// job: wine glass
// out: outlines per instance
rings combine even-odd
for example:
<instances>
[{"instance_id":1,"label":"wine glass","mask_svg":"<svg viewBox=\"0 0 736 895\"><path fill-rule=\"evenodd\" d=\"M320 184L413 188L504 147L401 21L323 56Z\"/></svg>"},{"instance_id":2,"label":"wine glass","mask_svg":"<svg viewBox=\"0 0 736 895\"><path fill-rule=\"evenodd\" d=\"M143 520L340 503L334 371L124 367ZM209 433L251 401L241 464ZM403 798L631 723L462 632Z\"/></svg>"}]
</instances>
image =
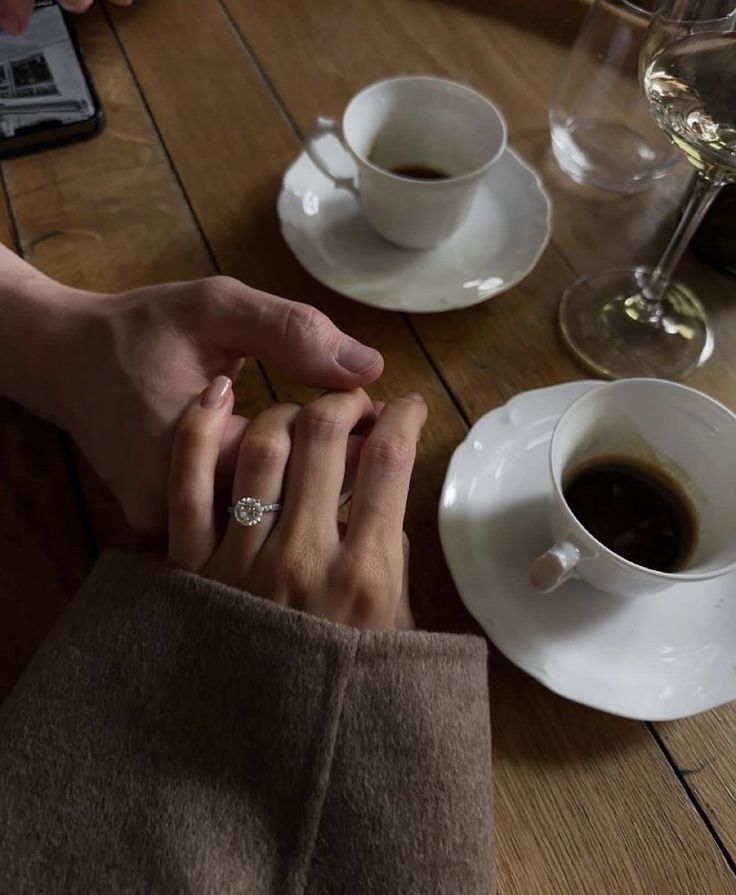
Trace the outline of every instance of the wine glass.
<instances>
[{"instance_id":1,"label":"wine glass","mask_svg":"<svg viewBox=\"0 0 736 895\"><path fill-rule=\"evenodd\" d=\"M560 306L560 326L568 346L588 367L609 378L640 376L681 379L708 359L713 349L713 336L704 308L692 290L672 278L678 262L715 196L725 183L736 182L736 0L664 0L653 17L640 56L640 71L645 95L652 117L696 169L692 192L678 226L659 263L653 268L640 267L606 271L583 277L565 291Z\"/></svg>"}]
</instances>

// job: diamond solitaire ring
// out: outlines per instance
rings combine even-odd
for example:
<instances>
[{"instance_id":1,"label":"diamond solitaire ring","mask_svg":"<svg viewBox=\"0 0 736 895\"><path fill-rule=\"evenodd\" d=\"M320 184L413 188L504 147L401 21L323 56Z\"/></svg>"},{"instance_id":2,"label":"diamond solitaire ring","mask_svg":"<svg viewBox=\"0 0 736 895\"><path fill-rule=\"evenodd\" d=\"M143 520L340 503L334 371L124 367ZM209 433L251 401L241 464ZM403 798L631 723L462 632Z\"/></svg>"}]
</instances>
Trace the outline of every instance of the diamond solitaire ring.
<instances>
[{"instance_id":1,"label":"diamond solitaire ring","mask_svg":"<svg viewBox=\"0 0 736 895\"><path fill-rule=\"evenodd\" d=\"M257 525L262 521L264 514L280 511L282 507L281 503L262 504L260 500L250 497L245 497L240 499L232 506L228 508L228 513L232 514L236 522L243 526L250 527Z\"/></svg>"}]
</instances>

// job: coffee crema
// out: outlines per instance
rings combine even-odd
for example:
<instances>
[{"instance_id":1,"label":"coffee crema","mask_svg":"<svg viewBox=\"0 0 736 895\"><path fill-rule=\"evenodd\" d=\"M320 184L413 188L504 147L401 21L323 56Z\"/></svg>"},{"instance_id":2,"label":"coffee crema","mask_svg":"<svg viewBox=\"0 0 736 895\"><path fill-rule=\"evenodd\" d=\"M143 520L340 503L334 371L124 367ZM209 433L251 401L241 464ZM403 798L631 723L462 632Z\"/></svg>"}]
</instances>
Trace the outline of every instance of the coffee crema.
<instances>
[{"instance_id":1,"label":"coffee crema","mask_svg":"<svg viewBox=\"0 0 736 895\"><path fill-rule=\"evenodd\" d=\"M697 515L691 500L681 485L665 471L652 464L624 457L608 456L585 462L572 469L563 482L563 494L571 510L583 526L601 543L626 560L649 569L670 573L682 571L691 559L697 544Z\"/></svg>"}]
</instances>

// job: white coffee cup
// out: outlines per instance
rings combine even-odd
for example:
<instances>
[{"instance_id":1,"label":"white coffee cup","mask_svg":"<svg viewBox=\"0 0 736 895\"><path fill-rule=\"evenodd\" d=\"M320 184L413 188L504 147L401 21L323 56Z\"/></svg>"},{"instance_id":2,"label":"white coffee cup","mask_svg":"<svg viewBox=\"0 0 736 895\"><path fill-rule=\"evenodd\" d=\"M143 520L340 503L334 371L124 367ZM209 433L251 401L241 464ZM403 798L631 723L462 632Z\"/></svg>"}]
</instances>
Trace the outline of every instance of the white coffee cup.
<instances>
[{"instance_id":1,"label":"white coffee cup","mask_svg":"<svg viewBox=\"0 0 736 895\"><path fill-rule=\"evenodd\" d=\"M736 568L736 416L724 406L700 392L672 382L653 379L627 379L600 386L575 401L558 420L550 445L550 465L553 488L549 512L552 534L557 542L532 564L530 578L535 589L549 593L571 576L582 578L602 590L628 597L657 592L679 582L701 581L721 576ZM595 539L576 518L562 493L568 473L580 465L607 456L622 457L656 467L675 481L685 492L695 510L698 531L695 551L684 570L672 573L653 570L626 560Z\"/></svg>"},{"instance_id":2,"label":"white coffee cup","mask_svg":"<svg viewBox=\"0 0 736 895\"><path fill-rule=\"evenodd\" d=\"M408 76L389 79L367 86L350 101L340 123L326 117L319 117L305 140L305 148L312 162L338 187L348 189L356 195L364 213L378 233L391 242L408 249L430 249L451 236L468 215L479 182L506 148L507 132L504 118L490 101L469 87L444 79L421 76ZM320 155L318 141L328 135L336 136L352 160L354 173L336 172L328 166ZM441 180L416 179L392 173L392 169L406 166L429 168L448 175Z\"/></svg>"}]
</instances>

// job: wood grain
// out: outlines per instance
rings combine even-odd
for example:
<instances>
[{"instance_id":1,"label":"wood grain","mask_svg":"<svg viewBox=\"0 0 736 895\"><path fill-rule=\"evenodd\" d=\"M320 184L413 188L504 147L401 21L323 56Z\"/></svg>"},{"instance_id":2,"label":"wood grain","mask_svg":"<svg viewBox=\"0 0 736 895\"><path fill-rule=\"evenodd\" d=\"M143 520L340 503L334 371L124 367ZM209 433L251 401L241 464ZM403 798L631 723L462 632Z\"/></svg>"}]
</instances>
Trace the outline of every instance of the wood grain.
<instances>
[{"instance_id":1,"label":"wood grain","mask_svg":"<svg viewBox=\"0 0 736 895\"><path fill-rule=\"evenodd\" d=\"M413 325L469 421L521 390L586 375L562 349L555 321L560 293L576 275L608 267L654 262L673 229L680 201L690 176L685 165L642 195L623 198L573 185L556 167L549 148L547 110L575 31L574 4L555 4L553 24L536 5L496 3L356 3L343 13L333 3L312 4L308 15L289 15L285 4L270 17L257 12L253 0L225 0L240 27L302 131L318 113L338 115L347 98L366 82L401 71L425 71L465 80L477 86L498 102L509 120L511 143L538 167L553 198L555 213L552 245L533 274L516 289L474 309L435 316L415 316ZM710 721L697 719L657 727L678 766L687 771L699 751L704 752L701 770L686 781L704 799L715 828L732 850L736 839L736 807L731 780L736 779L736 756L731 749L715 752L713 730L720 730L719 743L736 739L736 710L726 707L709 714ZM706 303L717 334L715 358L690 381L731 406L736 406L736 315L733 310L736 288L733 280L717 274L689 256L682 266L681 277L698 288ZM340 39L332 33L339 19Z\"/></svg>"},{"instance_id":2,"label":"wood grain","mask_svg":"<svg viewBox=\"0 0 736 895\"><path fill-rule=\"evenodd\" d=\"M104 14L98 9L76 21L77 32L108 119L105 132L91 141L7 162L3 169L25 257L47 274L70 285L99 292L114 292L171 280L195 279L217 272L120 49ZM97 540L101 547L138 545L140 541L127 525L114 498L80 456L80 471ZM272 402L263 374L253 361L248 361L236 386L239 412L252 413Z\"/></svg>"},{"instance_id":3,"label":"wood grain","mask_svg":"<svg viewBox=\"0 0 736 895\"><path fill-rule=\"evenodd\" d=\"M464 425L408 328L398 318L352 304L316 285L295 262L281 240L275 212L275 197L285 164L294 156L297 144L285 118L250 63L230 23L217 2L201 2L196 19L180 4L160 2L113 15L118 31L194 211L221 270L258 287L317 305L350 334L378 348L392 362L372 394L381 399L412 390L424 393L433 411L424 435L408 521L409 534L415 544L421 544L422 561L415 566L416 608L427 625L465 628L471 623L453 590L439 547L436 521L437 496L450 453L464 435ZM270 369L269 375L280 399L302 399L308 394ZM162 46L156 36L164 22L173 39ZM197 46L194 60L178 51L181 46ZM211 73L206 79L199 76L201 70Z\"/></svg>"},{"instance_id":4,"label":"wood grain","mask_svg":"<svg viewBox=\"0 0 736 895\"><path fill-rule=\"evenodd\" d=\"M656 725L657 733L675 760L689 789L694 793L730 854L736 854L736 824L733 819L736 814L736 774L734 756L734 740L736 729L736 704L732 703L700 715L679 721Z\"/></svg>"},{"instance_id":5,"label":"wood grain","mask_svg":"<svg viewBox=\"0 0 736 895\"><path fill-rule=\"evenodd\" d=\"M280 174L298 149L292 131L220 7L214 0L200 0L196 18L173 0L113 12L113 20L194 211L221 268L257 285L314 302L357 336L381 348L387 359L387 371L375 394L384 395L411 388L426 393L432 414L417 472L409 520L415 546L415 578L436 622L462 625L463 617L437 552L434 514L448 453L463 434L464 424L401 318L350 304L313 283L299 270L280 243L273 207ZM500 875L502 892L655 892L732 891L733 878L646 727L593 712L557 698L495 656L492 661ZM481 40L457 48L447 16L481 29L486 18L476 6L410 2L338 4L253 3L232 1L227 6L291 116L303 126L316 110L335 113L357 84L404 68L442 71L446 59L463 52L465 71L472 74ZM559 248L550 249L535 277L503 299L473 312L439 317L430 349L444 378L454 375L453 390L471 417L522 387L573 377L577 372L561 350L552 327L556 297L572 270ZM510 102L524 83L516 60L506 53L503 71ZM552 53L545 29L530 35L526 59ZM499 13L499 27L520 27L510 4L501 4L512 25ZM280 397L301 393L275 375L273 380ZM491 366L473 371L457 354ZM527 364L531 348L539 370ZM332 53L339 38L342 56Z\"/></svg>"}]
</instances>

